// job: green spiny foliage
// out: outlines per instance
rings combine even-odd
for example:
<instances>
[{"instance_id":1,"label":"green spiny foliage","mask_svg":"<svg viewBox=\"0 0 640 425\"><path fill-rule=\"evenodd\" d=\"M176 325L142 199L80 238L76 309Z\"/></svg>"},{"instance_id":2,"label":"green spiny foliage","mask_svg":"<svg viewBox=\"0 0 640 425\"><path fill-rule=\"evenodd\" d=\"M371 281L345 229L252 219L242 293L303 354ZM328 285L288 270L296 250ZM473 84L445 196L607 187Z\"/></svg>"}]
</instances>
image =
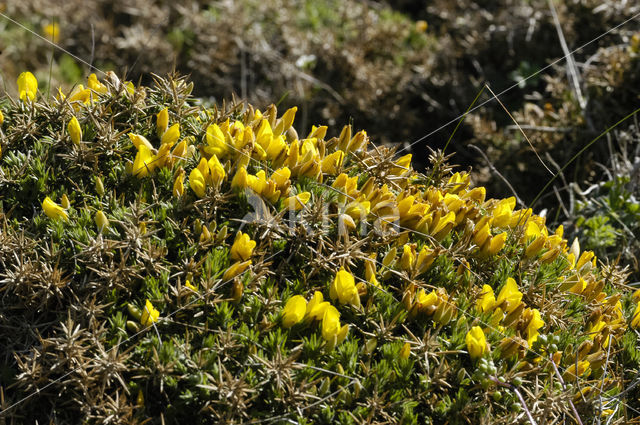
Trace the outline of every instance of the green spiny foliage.
<instances>
[{"instance_id":1,"label":"green spiny foliage","mask_svg":"<svg viewBox=\"0 0 640 425\"><path fill-rule=\"evenodd\" d=\"M431 154L432 168L421 174L411 169L411 154L397 159L392 149L370 146L366 133L345 127L338 137L326 138L327 127L313 127L305 138L294 128L295 107L278 117L275 106L263 111L239 104L206 107L190 96L192 87L184 78L156 78L152 87L136 87L109 74L103 83L90 76L89 86L51 100L38 95L27 73L23 75L19 99L4 98L0 166L0 266L3 417L19 422L181 422L422 423L512 423L529 416L540 423L578 416L587 421L604 415L621 424L640 407L631 393L622 393L638 364L636 333L640 310L624 284L625 276L612 267L598 267L593 253L567 247L561 228L552 233L530 210L514 210L515 199L485 199L485 188L471 188L468 173L453 173L441 152Z\"/></svg>"}]
</instances>

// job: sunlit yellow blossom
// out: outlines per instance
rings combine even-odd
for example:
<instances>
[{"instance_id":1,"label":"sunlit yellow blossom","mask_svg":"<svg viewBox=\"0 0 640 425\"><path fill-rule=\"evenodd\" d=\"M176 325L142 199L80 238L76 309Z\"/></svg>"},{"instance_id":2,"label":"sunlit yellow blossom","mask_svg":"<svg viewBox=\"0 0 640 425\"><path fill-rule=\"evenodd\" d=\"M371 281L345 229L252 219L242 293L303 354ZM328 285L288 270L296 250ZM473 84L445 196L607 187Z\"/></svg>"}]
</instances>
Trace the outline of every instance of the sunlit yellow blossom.
<instances>
[{"instance_id":1,"label":"sunlit yellow blossom","mask_svg":"<svg viewBox=\"0 0 640 425\"><path fill-rule=\"evenodd\" d=\"M189 185L196 195L200 198L204 197L206 193L206 184L204 176L198 168L194 168L190 173L189 178Z\"/></svg>"},{"instance_id":2,"label":"sunlit yellow blossom","mask_svg":"<svg viewBox=\"0 0 640 425\"><path fill-rule=\"evenodd\" d=\"M47 196L43 201L42 206L45 213L49 218L56 220L62 219L64 220L68 220L68 216L66 211L59 205L54 202Z\"/></svg>"},{"instance_id":3,"label":"sunlit yellow blossom","mask_svg":"<svg viewBox=\"0 0 640 425\"><path fill-rule=\"evenodd\" d=\"M415 252L415 248L408 244L403 245L403 253L400 259L400 266L402 270L407 271L411 271L414 265L416 257Z\"/></svg>"},{"instance_id":4,"label":"sunlit yellow blossom","mask_svg":"<svg viewBox=\"0 0 640 425\"><path fill-rule=\"evenodd\" d=\"M72 141L75 145L79 145L82 138L82 131L79 123L76 117L74 115L69 122L67 126L67 130Z\"/></svg>"},{"instance_id":5,"label":"sunlit yellow blossom","mask_svg":"<svg viewBox=\"0 0 640 425\"><path fill-rule=\"evenodd\" d=\"M355 284L355 280L353 275L347 271L341 268L336 275L330 289L330 296L332 300L339 300L340 304L350 304L356 307L360 307L360 299L358 291Z\"/></svg>"},{"instance_id":6,"label":"sunlit yellow blossom","mask_svg":"<svg viewBox=\"0 0 640 425\"><path fill-rule=\"evenodd\" d=\"M469 354L472 359L476 359L482 356L486 351L486 338L483 331L481 327L475 325L466 335L465 339L467 350Z\"/></svg>"},{"instance_id":7,"label":"sunlit yellow blossom","mask_svg":"<svg viewBox=\"0 0 640 425\"><path fill-rule=\"evenodd\" d=\"M91 73L88 78L87 84L90 89L97 93L103 94L108 92L108 87L100 82L97 77L95 73Z\"/></svg>"},{"instance_id":8,"label":"sunlit yellow blossom","mask_svg":"<svg viewBox=\"0 0 640 425\"><path fill-rule=\"evenodd\" d=\"M150 301L147 299L141 316L140 321L143 326L149 326L157 322L160 314L158 310L154 308Z\"/></svg>"},{"instance_id":9,"label":"sunlit yellow blossom","mask_svg":"<svg viewBox=\"0 0 640 425\"><path fill-rule=\"evenodd\" d=\"M427 295L424 289L420 289L416 295L414 304L415 312L421 312L425 313L430 316L434 313L436 309L440 302L439 298L436 292L432 291Z\"/></svg>"},{"instance_id":10,"label":"sunlit yellow blossom","mask_svg":"<svg viewBox=\"0 0 640 425\"><path fill-rule=\"evenodd\" d=\"M91 99L91 88L85 88L82 84L78 84L72 91L68 98L68 102L72 104L74 111L78 109L80 104L88 104Z\"/></svg>"},{"instance_id":11,"label":"sunlit yellow blossom","mask_svg":"<svg viewBox=\"0 0 640 425\"><path fill-rule=\"evenodd\" d=\"M155 167L154 161L154 157L151 150L146 147L148 146L141 144L134 160L132 170L132 174L137 177L142 178L148 176L150 172L152 172Z\"/></svg>"},{"instance_id":12,"label":"sunlit yellow blossom","mask_svg":"<svg viewBox=\"0 0 640 425\"><path fill-rule=\"evenodd\" d=\"M326 309L323 316L321 328L323 338L327 343L327 348L332 349L346 338L348 331L348 325L340 326L340 314L336 308L330 305Z\"/></svg>"},{"instance_id":13,"label":"sunlit yellow blossom","mask_svg":"<svg viewBox=\"0 0 640 425\"><path fill-rule=\"evenodd\" d=\"M324 301L323 295L320 291L315 291L314 295L307 305L306 310L306 314L310 319L315 320L322 320L325 310L330 306L330 302Z\"/></svg>"},{"instance_id":14,"label":"sunlit yellow blossom","mask_svg":"<svg viewBox=\"0 0 640 425\"><path fill-rule=\"evenodd\" d=\"M105 214L100 210L98 211L97 211L94 217L94 220L97 226L99 232L103 232L105 230L109 227L109 221Z\"/></svg>"},{"instance_id":15,"label":"sunlit yellow blossom","mask_svg":"<svg viewBox=\"0 0 640 425\"><path fill-rule=\"evenodd\" d=\"M140 146L145 146L149 151L153 151L153 145L143 136L138 134L130 133L128 135L131 141L136 148L136 149L140 150Z\"/></svg>"},{"instance_id":16,"label":"sunlit yellow blossom","mask_svg":"<svg viewBox=\"0 0 640 425\"><path fill-rule=\"evenodd\" d=\"M24 102L27 98L30 100L34 100L38 89L38 83L34 75L30 72L26 71L21 73L18 78L17 83L18 87L19 97Z\"/></svg>"},{"instance_id":17,"label":"sunlit yellow blossom","mask_svg":"<svg viewBox=\"0 0 640 425\"><path fill-rule=\"evenodd\" d=\"M332 175L336 175L341 167L345 157L344 152L339 150L327 156L322 160L321 164L321 168L323 173Z\"/></svg>"},{"instance_id":18,"label":"sunlit yellow blossom","mask_svg":"<svg viewBox=\"0 0 640 425\"><path fill-rule=\"evenodd\" d=\"M174 197L182 197L184 193L184 180L186 173L183 169L180 169L180 170L174 182L172 193Z\"/></svg>"},{"instance_id":19,"label":"sunlit yellow blossom","mask_svg":"<svg viewBox=\"0 0 640 425\"><path fill-rule=\"evenodd\" d=\"M482 288L482 293L481 297L477 300L476 306L480 311L485 312L492 311L496 303L496 300L493 289L488 285L484 284Z\"/></svg>"},{"instance_id":20,"label":"sunlit yellow blossom","mask_svg":"<svg viewBox=\"0 0 640 425\"><path fill-rule=\"evenodd\" d=\"M283 202L283 207L288 210L297 211L303 208L307 203L310 200L311 196L310 192L303 192L296 195L286 198Z\"/></svg>"},{"instance_id":21,"label":"sunlit yellow blossom","mask_svg":"<svg viewBox=\"0 0 640 425\"><path fill-rule=\"evenodd\" d=\"M161 140L161 145L166 145L173 146L180 137L180 127L179 123L175 123L167 130L163 133Z\"/></svg>"},{"instance_id":22,"label":"sunlit yellow blossom","mask_svg":"<svg viewBox=\"0 0 640 425\"><path fill-rule=\"evenodd\" d=\"M229 280L239 275L245 271L252 264L251 260L246 260L248 261L234 263L233 265L226 270L222 278L225 281Z\"/></svg>"},{"instance_id":23,"label":"sunlit yellow blossom","mask_svg":"<svg viewBox=\"0 0 640 425\"><path fill-rule=\"evenodd\" d=\"M249 183L247 171L245 167L240 167L236 172L231 182L231 187L239 189L243 189L247 188Z\"/></svg>"},{"instance_id":24,"label":"sunlit yellow blossom","mask_svg":"<svg viewBox=\"0 0 640 425\"><path fill-rule=\"evenodd\" d=\"M252 240L249 235L238 231L233 244L230 251L230 255L232 260L237 260L244 261L248 260L251 256L256 245L256 241Z\"/></svg>"},{"instance_id":25,"label":"sunlit yellow blossom","mask_svg":"<svg viewBox=\"0 0 640 425\"><path fill-rule=\"evenodd\" d=\"M298 323L302 321L305 315L306 310L307 306L307 302L304 297L300 295L297 295L290 298L283 309L282 316L282 324L284 328L289 328Z\"/></svg>"},{"instance_id":26,"label":"sunlit yellow blossom","mask_svg":"<svg viewBox=\"0 0 640 425\"><path fill-rule=\"evenodd\" d=\"M495 306L500 306L503 310L509 313L515 309L521 302L523 294L518 290L518 286L513 278L509 277L501 290L498 295Z\"/></svg>"},{"instance_id":27,"label":"sunlit yellow blossom","mask_svg":"<svg viewBox=\"0 0 640 425\"><path fill-rule=\"evenodd\" d=\"M185 288L186 287L195 292L198 292L197 286L196 288L189 280L186 280L185 284Z\"/></svg>"},{"instance_id":28,"label":"sunlit yellow blossom","mask_svg":"<svg viewBox=\"0 0 640 425\"><path fill-rule=\"evenodd\" d=\"M537 339L539 334L538 330L546 323L542 320L541 315L538 309L532 309L531 312L532 316L527 326L527 341L530 348Z\"/></svg>"},{"instance_id":29,"label":"sunlit yellow blossom","mask_svg":"<svg viewBox=\"0 0 640 425\"><path fill-rule=\"evenodd\" d=\"M60 30L59 25L57 22L53 22L48 24L43 27L43 31L47 39L53 42L54 43L58 43L60 38Z\"/></svg>"},{"instance_id":30,"label":"sunlit yellow blossom","mask_svg":"<svg viewBox=\"0 0 640 425\"><path fill-rule=\"evenodd\" d=\"M169 119L168 108L163 108L157 115L156 126L156 130L158 137L162 137L165 133L167 131Z\"/></svg>"},{"instance_id":31,"label":"sunlit yellow blossom","mask_svg":"<svg viewBox=\"0 0 640 425\"><path fill-rule=\"evenodd\" d=\"M215 154L211 156L208 162L208 166L210 171L209 177L212 185L216 187L219 187L225 179L226 175L225 169L218 159Z\"/></svg>"},{"instance_id":32,"label":"sunlit yellow blossom","mask_svg":"<svg viewBox=\"0 0 640 425\"><path fill-rule=\"evenodd\" d=\"M511 221L511 217L516 203L515 197L512 197L500 200L493 210L493 222L494 226L499 227L505 227L509 225Z\"/></svg>"},{"instance_id":33,"label":"sunlit yellow blossom","mask_svg":"<svg viewBox=\"0 0 640 425\"><path fill-rule=\"evenodd\" d=\"M639 329L638 328L640 324L640 301L638 301L631 320L630 326L635 329Z\"/></svg>"},{"instance_id":34,"label":"sunlit yellow blossom","mask_svg":"<svg viewBox=\"0 0 640 425\"><path fill-rule=\"evenodd\" d=\"M217 124L213 124L207 127L206 136L207 145L205 148L205 152L216 155L221 158L229 149L225 139L225 135Z\"/></svg>"}]
</instances>

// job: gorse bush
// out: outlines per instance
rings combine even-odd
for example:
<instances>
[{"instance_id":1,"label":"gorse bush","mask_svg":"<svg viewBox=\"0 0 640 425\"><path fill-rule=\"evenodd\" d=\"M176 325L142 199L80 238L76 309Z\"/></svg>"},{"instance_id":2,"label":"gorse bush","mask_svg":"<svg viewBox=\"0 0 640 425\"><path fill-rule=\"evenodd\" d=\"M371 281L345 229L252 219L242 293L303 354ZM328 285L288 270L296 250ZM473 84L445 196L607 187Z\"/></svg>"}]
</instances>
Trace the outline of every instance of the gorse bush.
<instances>
[{"instance_id":1,"label":"gorse bush","mask_svg":"<svg viewBox=\"0 0 640 425\"><path fill-rule=\"evenodd\" d=\"M563 227L548 231L544 219L516 206L514 199L487 199L484 187L471 187L469 173L452 171L443 152L431 152L431 166L422 174L411 169L411 155L397 157L393 149L372 145L365 131L344 127L339 137L327 138L327 127L295 128L296 107L279 114L275 105L261 111L245 104L202 105L191 97L192 85L182 78L157 78L151 87L137 87L110 74L102 82L92 75L86 85L48 99L38 92L34 76L24 72L18 82L19 98L4 98L0 166L0 266L3 417L19 422L273 423L497 423L606 418L613 423L624 423L640 409L633 389L626 391L638 362L636 328L640 319L640 305L624 285L625 276L614 268L597 264L595 255L563 240Z\"/></svg>"}]
</instances>

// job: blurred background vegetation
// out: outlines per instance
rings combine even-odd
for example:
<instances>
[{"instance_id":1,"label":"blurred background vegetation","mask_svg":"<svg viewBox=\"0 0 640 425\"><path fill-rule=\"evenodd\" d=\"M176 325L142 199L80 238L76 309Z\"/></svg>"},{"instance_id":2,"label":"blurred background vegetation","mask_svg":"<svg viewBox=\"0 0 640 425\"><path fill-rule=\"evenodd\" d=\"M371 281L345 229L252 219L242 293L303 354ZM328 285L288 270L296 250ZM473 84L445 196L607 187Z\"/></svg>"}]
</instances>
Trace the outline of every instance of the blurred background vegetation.
<instances>
[{"instance_id":1,"label":"blurred background vegetation","mask_svg":"<svg viewBox=\"0 0 640 425\"><path fill-rule=\"evenodd\" d=\"M342 125L349 123L367 130L375 144L395 144L413 153L416 166L426 165L430 149L442 148L452 134L456 119L473 104L482 106L470 112L448 146L448 152L457 152L452 161L464 167L473 167L476 183L486 185L492 196L511 196L514 190L525 205L531 203L542 186L588 142L640 105L640 5L627 1L567 0L551 4L548 0L432 1L298 0L186 1L138 0L64 1L29 0L5 2L2 13L63 48L59 49L7 19L0 20L1 66L5 88L12 93L16 75L24 69L33 70L41 83L68 88L91 72L88 64L148 84L152 74L165 75L173 71L189 75L197 90L194 94L207 102L221 102L236 97L261 108L275 102L282 108L298 105L301 128L316 124ZM621 249L635 270L631 246L636 235L635 200L637 126L624 124L627 128L597 142L570 165L535 207L548 210L549 222L566 222L570 235L586 235L587 248L597 249L600 255ZM496 94L506 91L496 103L486 85ZM562 58L577 48L570 61ZM514 121L522 127L527 141Z\"/></svg>"}]
</instances>

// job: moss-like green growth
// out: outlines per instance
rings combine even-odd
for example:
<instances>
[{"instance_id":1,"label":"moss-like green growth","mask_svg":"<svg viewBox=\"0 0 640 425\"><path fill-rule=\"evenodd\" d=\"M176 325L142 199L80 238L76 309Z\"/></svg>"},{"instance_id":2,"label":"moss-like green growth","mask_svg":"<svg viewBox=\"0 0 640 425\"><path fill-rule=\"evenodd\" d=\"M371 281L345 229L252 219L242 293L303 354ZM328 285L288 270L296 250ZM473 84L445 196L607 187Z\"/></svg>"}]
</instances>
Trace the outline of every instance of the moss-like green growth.
<instances>
[{"instance_id":1,"label":"moss-like green growth","mask_svg":"<svg viewBox=\"0 0 640 425\"><path fill-rule=\"evenodd\" d=\"M439 423L512 423L527 417L543 422L579 415L583 421L608 414L620 419L639 405L624 392L628 372L637 366L635 327L640 320L640 310L615 269L598 267L593 253L567 247L562 228L549 232L543 218L515 208L515 199L486 199L484 187L471 188L468 173L452 173L441 153L432 154L433 167L421 175L411 168L411 155L396 158L392 149L370 145L366 132L344 127L339 137L326 138L327 127L313 127L304 137L294 125L296 108L279 115L274 106L262 111L238 104L206 109L189 96L193 87L183 79L157 79L152 87L135 87L110 74L102 83L91 76L87 87L57 98L7 99L3 107L0 171L0 265L2 374L4 394L3 416L20 421L163 422Z\"/></svg>"}]
</instances>

